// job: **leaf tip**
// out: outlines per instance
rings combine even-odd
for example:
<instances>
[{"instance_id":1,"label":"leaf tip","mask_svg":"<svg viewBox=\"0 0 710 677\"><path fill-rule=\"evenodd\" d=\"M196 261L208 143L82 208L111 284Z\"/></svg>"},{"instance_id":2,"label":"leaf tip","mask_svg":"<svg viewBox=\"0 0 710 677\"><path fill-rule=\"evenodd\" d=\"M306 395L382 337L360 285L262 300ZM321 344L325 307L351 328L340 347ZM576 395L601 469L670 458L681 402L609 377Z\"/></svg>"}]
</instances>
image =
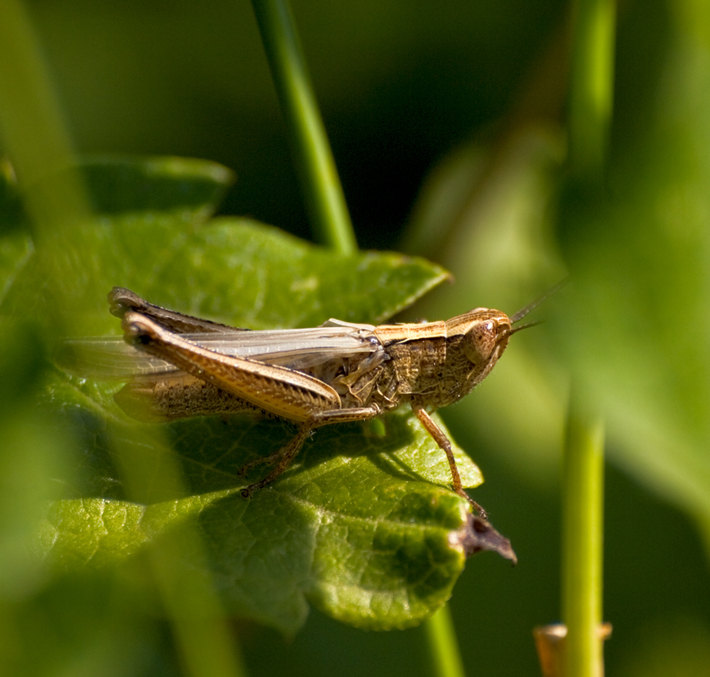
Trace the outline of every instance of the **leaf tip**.
<instances>
[{"instance_id":1,"label":"leaf tip","mask_svg":"<svg viewBox=\"0 0 710 677\"><path fill-rule=\"evenodd\" d=\"M465 524L459 529L449 535L450 546L462 549L467 558L481 551L489 550L497 553L501 556L511 561L513 565L517 564L517 557L511 545L510 540L501 534L488 522L479 516L469 513Z\"/></svg>"}]
</instances>

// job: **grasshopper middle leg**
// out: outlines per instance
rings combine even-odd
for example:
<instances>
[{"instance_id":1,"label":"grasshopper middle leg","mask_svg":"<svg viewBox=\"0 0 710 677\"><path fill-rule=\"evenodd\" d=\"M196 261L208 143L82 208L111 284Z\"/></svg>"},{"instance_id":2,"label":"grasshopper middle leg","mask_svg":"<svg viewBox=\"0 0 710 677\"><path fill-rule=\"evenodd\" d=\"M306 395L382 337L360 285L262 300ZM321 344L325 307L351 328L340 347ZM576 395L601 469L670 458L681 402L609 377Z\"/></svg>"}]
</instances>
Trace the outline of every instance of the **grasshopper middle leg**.
<instances>
[{"instance_id":1,"label":"grasshopper middle leg","mask_svg":"<svg viewBox=\"0 0 710 677\"><path fill-rule=\"evenodd\" d=\"M262 459L257 459L246 464L237 472L244 475L250 468L262 463L271 464L276 463L274 469L261 480L246 487L239 493L246 498L251 497L255 491L271 483L287 469L302 447L305 441L315 429L324 425L335 423L366 420L377 416L382 412L378 406L374 405L360 408L331 410L318 413L301 425L293 439L278 451Z\"/></svg>"},{"instance_id":2,"label":"grasshopper middle leg","mask_svg":"<svg viewBox=\"0 0 710 677\"><path fill-rule=\"evenodd\" d=\"M277 464L269 474L259 481L248 486L240 491L241 495L245 498L251 497L255 491L262 488L273 481L286 470L300 450L304 442L313 430L313 426L307 423L300 426L297 433L291 441L277 452L267 457L245 465L239 470L239 474L245 474L249 468L261 462L270 463L278 462Z\"/></svg>"}]
</instances>

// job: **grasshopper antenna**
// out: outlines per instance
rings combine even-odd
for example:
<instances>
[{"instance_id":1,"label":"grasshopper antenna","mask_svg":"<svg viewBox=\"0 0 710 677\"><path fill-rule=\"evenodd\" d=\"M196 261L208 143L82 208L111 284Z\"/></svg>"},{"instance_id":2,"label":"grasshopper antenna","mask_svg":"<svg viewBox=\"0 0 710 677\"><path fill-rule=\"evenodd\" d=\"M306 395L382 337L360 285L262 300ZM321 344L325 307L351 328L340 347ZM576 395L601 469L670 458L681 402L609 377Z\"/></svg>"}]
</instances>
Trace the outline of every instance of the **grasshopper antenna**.
<instances>
[{"instance_id":1,"label":"grasshopper antenna","mask_svg":"<svg viewBox=\"0 0 710 677\"><path fill-rule=\"evenodd\" d=\"M512 323L515 323L521 320L537 307L544 301L564 287L569 281L569 277L565 277L546 292L535 300L517 312L510 318ZM515 328L510 332L513 333L526 328L540 324L540 321L533 321Z\"/></svg>"},{"instance_id":2,"label":"grasshopper antenna","mask_svg":"<svg viewBox=\"0 0 710 677\"><path fill-rule=\"evenodd\" d=\"M512 328L508 334L509 336L522 330L536 326L542 324L542 320L535 320L537 321L532 321L516 327Z\"/></svg>"}]
</instances>

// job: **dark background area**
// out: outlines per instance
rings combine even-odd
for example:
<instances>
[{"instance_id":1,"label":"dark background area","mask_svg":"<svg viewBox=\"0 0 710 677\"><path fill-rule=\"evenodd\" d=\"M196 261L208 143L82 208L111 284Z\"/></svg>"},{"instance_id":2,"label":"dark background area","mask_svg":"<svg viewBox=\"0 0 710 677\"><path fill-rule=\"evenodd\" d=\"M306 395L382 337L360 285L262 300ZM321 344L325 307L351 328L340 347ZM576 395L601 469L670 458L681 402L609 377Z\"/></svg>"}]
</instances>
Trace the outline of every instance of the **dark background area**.
<instances>
[{"instance_id":1,"label":"dark background area","mask_svg":"<svg viewBox=\"0 0 710 677\"><path fill-rule=\"evenodd\" d=\"M525 3L512 0L489 7L484 3L452 2L443 10L427 2L403 3L295 3L293 7L313 80L361 246L380 248L393 247L429 168L463 139L502 118L533 61L562 27L565 9L561 3ZM34 2L33 13L79 151L196 156L218 161L235 170L239 180L224 205L223 212L249 215L307 237L309 229L289 154L283 123L250 3L212 2L199 7L185 2L124 3L120 4L80 2Z\"/></svg>"}]
</instances>

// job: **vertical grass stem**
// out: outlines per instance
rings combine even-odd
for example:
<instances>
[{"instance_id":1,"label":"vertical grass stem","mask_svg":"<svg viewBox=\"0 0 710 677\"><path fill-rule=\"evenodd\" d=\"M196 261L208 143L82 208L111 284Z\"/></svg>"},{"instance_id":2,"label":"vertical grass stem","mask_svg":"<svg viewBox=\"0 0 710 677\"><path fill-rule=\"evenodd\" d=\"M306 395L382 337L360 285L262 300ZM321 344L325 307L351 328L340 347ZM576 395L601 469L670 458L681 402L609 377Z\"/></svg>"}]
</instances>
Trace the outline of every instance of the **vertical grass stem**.
<instances>
[{"instance_id":1,"label":"vertical grass stem","mask_svg":"<svg viewBox=\"0 0 710 677\"><path fill-rule=\"evenodd\" d=\"M432 674L436 677L465 677L464 671L450 609L447 603L424 622L423 626L426 636L428 651L432 668Z\"/></svg>"},{"instance_id":2,"label":"vertical grass stem","mask_svg":"<svg viewBox=\"0 0 710 677\"><path fill-rule=\"evenodd\" d=\"M613 92L616 21L616 0L577 0L573 6L572 21L572 62L569 104L569 168L571 175L579 179L594 180L601 178L603 167L606 159L610 126L613 109Z\"/></svg>"},{"instance_id":3,"label":"vertical grass stem","mask_svg":"<svg viewBox=\"0 0 710 677\"><path fill-rule=\"evenodd\" d=\"M348 254L357 251L357 246L342 188L308 72L291 10L287 0L253 0L253 6L276 88L282 107L311 222L318 240L341 253Z\"/></svg>"},{"instance_id":4,"label":"vertical grass stem","mask_svg":"<svg viewBox=\"0 0 710 677\"><path fill-rule=\"evenodd\" d=\"M582 411L578 402L572 400L568 416L563 473L563 569L562 578L563 620L567 627L565 667L564 677L603 677L602 639L600 635L602 616L603 499L603 476L604 464L602 423Z\"/></svg>"}]
</instances>

